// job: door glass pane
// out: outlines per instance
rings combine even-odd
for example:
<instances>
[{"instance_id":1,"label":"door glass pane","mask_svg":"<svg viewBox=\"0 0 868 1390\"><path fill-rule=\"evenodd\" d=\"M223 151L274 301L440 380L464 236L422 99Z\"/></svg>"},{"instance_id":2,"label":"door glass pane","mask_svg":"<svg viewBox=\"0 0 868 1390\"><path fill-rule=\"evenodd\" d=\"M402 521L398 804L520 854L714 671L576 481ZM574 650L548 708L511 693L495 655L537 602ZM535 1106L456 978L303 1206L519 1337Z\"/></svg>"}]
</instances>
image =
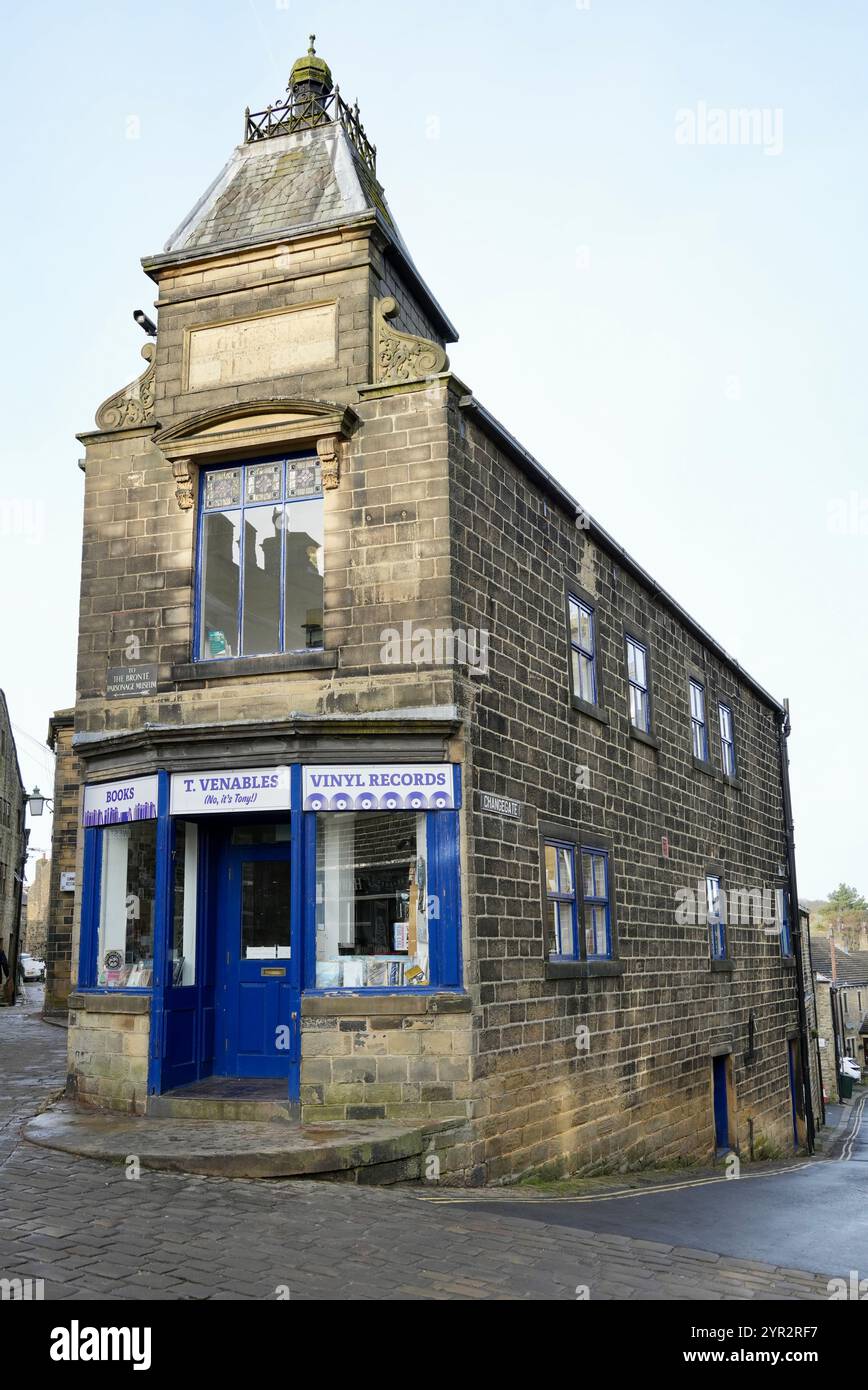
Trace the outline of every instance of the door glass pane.
<instances>
[{"instance_id":1,"label":"door glass pane","mask_svg":"<svg viewBox=\"0 0 868 1390\"><path fill-rule=\"evenodd\" d=\"M281 508L265 507L246 508L244 515L244 572L243 655L249 655L277 653L280 649L281 521Z\"/></svg>"},{"instance_id":2,"label":"door glass pane","mask_svg":"<svg viewBox=\"0 0 868 1390\"><path fill-rule=\"evenodd\" d=\"M216 512L205 515L203 522L201 600L202 607L200 653L203 658L237 655L239 650L238 613L240 563L240 512Z\"/></svg>"},{"instance_id":3,"label":"door glass pane","mask_svg":"<svg viewBox=\"0 0 868 1390\"><path fill-rule=\"evenodd\" d=\"M285 504L286 547L285 596L285 626L284 649L288 651L322 647L323 639L323 503L321 499Z\"/></svg>"},{"instance_id":4,"label":"door glass pane","mask_svg":"<svg viewBox=\"0 0 868 1390\"><path fill-rule=\"evenodd\" d=\"M291 838L291 827L289 821L273 823L247 823L233 826L230 841L232 845L253 845L283 843L289 842Z\"/></svg>"},{"instance_id":5,"label":"door glass pane","mask_svg":"<svg viewBox=\"0 0 868 1390\"><path fill-rule=\"evenodd\" d=\"M288 861L251 860L241 863L241 959L284 958L289 957L290 937L290 865Z\"/></svg>"},{"instance_id":6,"label":"door glass pane","mask_svg":"<svg viewBox=\"0 0 868 1390\"><path fill-rule=\"evenodd\" d=\"M147 987L152 985L156 856L156 821L150 820L112 826L102 830L102 856L98 955L96 978L99 986L121 988Z\"/></svg>"},{"instance_id":7,"label":"door glass pane","mask_svg":"<svg viewBox=\"0 0 868 1390\"><path fill-rule=\"evenodd\" d=\"M175 986L193 985L195 981L198 863L198 825L178 819L175 823L175 846L173 856L173 916L170 958L171 984Z\"/></svg>"}]
</instances>

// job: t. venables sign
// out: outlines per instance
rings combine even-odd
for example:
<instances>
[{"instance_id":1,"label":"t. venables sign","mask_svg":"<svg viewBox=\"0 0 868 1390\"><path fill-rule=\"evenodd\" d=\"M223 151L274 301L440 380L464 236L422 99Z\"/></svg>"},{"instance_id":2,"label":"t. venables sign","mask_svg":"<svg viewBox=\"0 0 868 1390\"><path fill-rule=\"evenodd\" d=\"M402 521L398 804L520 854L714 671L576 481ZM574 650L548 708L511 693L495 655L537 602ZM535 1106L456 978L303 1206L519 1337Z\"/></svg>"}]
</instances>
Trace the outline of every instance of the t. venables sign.
<instances>
[{"instance_id":1,"label":"t. venables sign","mask_svg":"<svg viewBox=\"0 0 868 1390\"><path fill-rule=\"evenodd\" d=\"M303 773L303 810L308 811L358 811L454 809L456 805L454 768L452 764L327 766L304 768Z\"/></svg>"},{"instance_id":2,"label":"t. venables sign","mask_svg":"<svg viewBox=\"0 0 868 1390\"><path fill-rule=\"evenodd\" d=\"M171 815L197 813L223 813L237 811L290 810L290 772L287 766L232 769L223 769L174 774L171 779L170 810Z\"/></svg>"}]
</instances>

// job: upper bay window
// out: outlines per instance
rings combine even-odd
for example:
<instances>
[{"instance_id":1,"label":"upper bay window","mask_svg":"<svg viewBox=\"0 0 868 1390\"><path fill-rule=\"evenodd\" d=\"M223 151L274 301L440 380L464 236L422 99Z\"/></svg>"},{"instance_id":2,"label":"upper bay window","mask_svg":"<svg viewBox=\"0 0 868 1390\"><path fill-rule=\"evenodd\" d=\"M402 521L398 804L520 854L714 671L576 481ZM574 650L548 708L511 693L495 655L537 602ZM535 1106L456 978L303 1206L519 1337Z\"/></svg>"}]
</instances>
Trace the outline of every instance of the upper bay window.
<instances>
[{"instance_id":1,"label":"upper bay window","mask_svg":"<svg viewBox=\"0 0 868 1390\"><path fill-rule=\"evenodd\" d=\"M202 660L287 653L323 647L323 501L320 463L312 457L289 457L203 470L201 482L201 512L197 564L197 618L196 657Z\"/></svg>"}]
</instances>

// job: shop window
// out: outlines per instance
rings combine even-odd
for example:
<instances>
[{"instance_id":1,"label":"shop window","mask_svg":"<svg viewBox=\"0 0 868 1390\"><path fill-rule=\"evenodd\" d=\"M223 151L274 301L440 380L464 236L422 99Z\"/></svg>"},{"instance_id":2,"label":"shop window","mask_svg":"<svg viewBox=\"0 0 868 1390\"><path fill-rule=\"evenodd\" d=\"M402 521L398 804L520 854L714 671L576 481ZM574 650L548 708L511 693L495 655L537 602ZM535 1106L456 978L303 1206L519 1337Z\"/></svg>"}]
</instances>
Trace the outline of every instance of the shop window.
<instances>
[{"instance_id":1,"label":"shop window","mask_svg":"<svg viewBox=\"0 0 868 1390\"><path fill-rule=\"evenodd\" d=\"M431 983L430 929L439 916L439 902L427 896L426 871L427 814L406 812L318 813L316 835L316 988L420 987Z\"/></svg>"},{"instance_id":2,"label":"shop window","mask_svg":"<svg viewBox=\"0 0 868 1390\"><path fill-rule=\"evenodd\" d=\"M96 983L101 987L114 988L151 987L153 978L153 962L156 856L156 821L143 820L109 826L99 832L101 839L100 905Z\"/></svg>"},{"instance_id":3,"label":"shop window","mask_svg":"<svg viewBox=\"0 0 868 1390\"><path fill-rule=\"evenodd\" d=\"M290 458L203 470L201 486L201 516L198 555L198 613L197 658L210 660L239 656L269 655L321 648L323 641L323 510L321 468L316 458Z\"/></svg>"},{"instance_id":4,"label":"shop window","mask_svg":"<svg viewBox=\"0 0 868 1390\"><path fill-rule=\"evenodd\" d=\"M195 969L198 895L198 827L195 822L176 820L174 824L174 846L172 854L173 876L173 907L169 981L175 987L195 984Z\"/></svg>"}]
</instances>

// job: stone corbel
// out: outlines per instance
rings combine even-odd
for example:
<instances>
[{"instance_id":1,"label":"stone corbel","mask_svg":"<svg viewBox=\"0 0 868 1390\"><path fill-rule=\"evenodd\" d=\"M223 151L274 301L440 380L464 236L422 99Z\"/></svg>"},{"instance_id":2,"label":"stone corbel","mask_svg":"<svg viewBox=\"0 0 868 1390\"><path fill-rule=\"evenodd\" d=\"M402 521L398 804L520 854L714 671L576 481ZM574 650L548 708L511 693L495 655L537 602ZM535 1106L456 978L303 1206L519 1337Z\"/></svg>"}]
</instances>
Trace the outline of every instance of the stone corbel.
<instances>
[{"instance_id":1,"label":"stone corbel","mask_svg":"<svg viewBox=\"0 0 868 1390\"><path fill-rule=\"evenodd\" d=\"M340 478L340 461L341 439L336 435L330 435L317 439L316 445L318 457L321 465L322 483L324 489L333 489L338 487Z\"/></svg>"},{"instance_id":2,"label":"stone corbel","mask_svg":"<svg viewBox=\"0 0 868 1390\"><path fill-rule=\"evenodd\" d=\"M375 302L374 316L375 364L375 380L379 382L402 382L422 379L447 370L449 363L445 350L437 343L421 337L401 332L386 321L397 313L398 307L396 300L390 296Z\"/></svg>"},{"instance_id":3,"label":"stone corbel","mask_svg":"<svg viewBox=\"0 0 868 1390\"><path fill-rule=\"evenodd\" d=\"M194 494L195 466L189 458L173 460L172 465L173 474L177 484L175 494L180 511L193 508Z\"/></svg>"},{"instance_id":4,"label":"stone corbel","mask_svg":"<svg viewBox=\"0 0 868 1390\"><path fill-rule=\"evenodd\" d=\"M96 412L97 429L109 431L146 425L155 422L155 345L149 341L142 349L142 356L148 364L143 374L134 381L105 400Z\"/></svg>"}]
</instances>

